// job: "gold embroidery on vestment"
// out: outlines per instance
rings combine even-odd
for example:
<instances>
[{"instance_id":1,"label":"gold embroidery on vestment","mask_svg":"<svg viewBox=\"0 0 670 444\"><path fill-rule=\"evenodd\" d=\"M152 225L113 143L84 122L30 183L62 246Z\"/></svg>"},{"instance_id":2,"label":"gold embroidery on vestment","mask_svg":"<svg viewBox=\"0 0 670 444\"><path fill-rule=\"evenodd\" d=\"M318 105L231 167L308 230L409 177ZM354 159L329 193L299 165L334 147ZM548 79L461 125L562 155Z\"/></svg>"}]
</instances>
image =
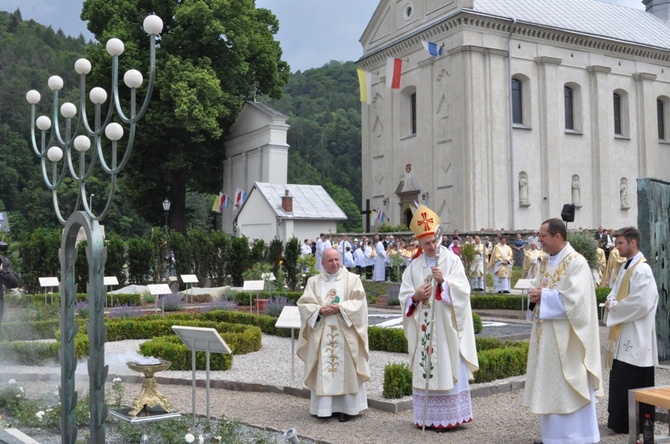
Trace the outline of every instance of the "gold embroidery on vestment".
<instances>
[{"instance_id":1,"label":"gold embroidery on vestment","mask_svg":"<svg viewBox=\"0 0 670 444\"><path fill-rule=\"evenodd\" d=\"M576 255L576 253L571 253L564 258L559 264L555 271L551 274L547 273L548 260L542 261L540 273L542 278L542 282L547 282L546 288L543 284L543 288L553 289L565 274L568 267L571 261ZM543 324L543 320L539 318L539 304L535 309L535 316L536 338L538 345L542 336Z\"/></svg>"},{"instance_id":2,"label":"gold embroidery on vestment","mask_svg":"<svg viewBox=\"0 0 670 444\"><path fill-rule=\"evenodd\" d=\"M337 332L338 329L336 325L328 325L331 332L327 334L328 339L327 343L326 352L330 353L328 357L328 363L329 367L327 370L334 378L336 372L339 365L339 357L336 353L336 349L338 345L336 338L340 336Z\"/></svg>"}]
</instances>

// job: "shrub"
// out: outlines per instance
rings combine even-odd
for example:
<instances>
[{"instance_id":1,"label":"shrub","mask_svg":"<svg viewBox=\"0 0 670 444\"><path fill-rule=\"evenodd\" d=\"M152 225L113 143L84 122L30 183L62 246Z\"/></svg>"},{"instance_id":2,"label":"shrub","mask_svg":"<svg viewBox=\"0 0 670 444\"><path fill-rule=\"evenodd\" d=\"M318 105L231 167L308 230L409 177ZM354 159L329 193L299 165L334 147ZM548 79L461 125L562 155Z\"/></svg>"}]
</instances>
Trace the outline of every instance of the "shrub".
<instances>
[{"instance_id":1,"label":"shrub","mask_svg":"<svg viewBox=\"0 0 670 444\"><path fill-rule=\"evenodd\" d=\"M109 315L110 319L120 318L125 319L129 318L138 317L142 315L143 313L141 308L137 307L130 306L125 304L117 307L110 308Z\"/></svg>"},{"instance_id":2,"label":"shrub","mask_svg":"<svg viewBox=\"0 0 670 444\"><path fill-rule=\"evenodd\" d=\"M412 394L412 374L409 369L407 364L390 363L392 364L386 364L384 372L383 395L384 398L393 399L401 398Z\"/></svg>"},{"instance_id":3,"label":"shrub","mask_svg":"<svg viewBox=\"0 0 670 444\"><path fill-rule=\"evenodd\" d=\"M472 314L473 320L473 325L475 334L477 334L481 332L483 328L483 324L482 323L481 318L478 314L473 312Z\"/></svg>"},{"instance_id":4,"label":"shrub","mask_svg":"<svg viewBox=\"0 0 670 444\"><path fill-rule=\"evenodd\" d=\"M286 296L274 296L267 300L265 309L264 314L278 318L285 306L295 305L285 297Z\"/></svg>"},{"instance_id":5,"label":"shrub","mask_svg":"<svg viewBox=\"0 0 670 444\"><path fill-rule=\"evenodd\" d=\"M215 310L230 310L232 311L237 310L238 305L236 301L227 297L225 297L217 301L212 301L208 303L203 305L201 309L202 312L207 312Z\"/></svg>"},{"instance_id":6,"label":"shrub","mask_svg":"<svg viewBox=\"0 0 670 444\"><path fill-rule=\"evenodd\" d=\"M568 240L573 248L586 259L591 269L596 269L598 265L596 249L597 251L597 242L592 234L579 232L568 232Z\"/></svg>"},{"instance_id":7,"label":"shrub","mask_svg":"<svg viewBox=\"0 0 670 444\"><path fill-rule=\"evenodd\" d=\"M79 301L75 303L75 313L80 317L85 319L89 317L89 305L87 301Z\"/></svg>"},{"instance_id":8,"label":"shrub","mask_svg":"<svg viewBox=\"0 0 670 444\"><path fill-rule=\"evenodd\" d=\"M163 295L160 301L162 307L164 312L180 311L182 307L181 294L177 293L172 293L168 295Z\"/></svg>"},{"instance_id":9,"label":"shrub","mask_svg":"<svg viewBox=\"0 0 670 444\"><path fill-rule=\"evenodd\" d=\"M400 285L391 285L387 287L386 297L386 301L387 305L397 306L400 305L399 296Z\"/></svg>"}]
</instances>

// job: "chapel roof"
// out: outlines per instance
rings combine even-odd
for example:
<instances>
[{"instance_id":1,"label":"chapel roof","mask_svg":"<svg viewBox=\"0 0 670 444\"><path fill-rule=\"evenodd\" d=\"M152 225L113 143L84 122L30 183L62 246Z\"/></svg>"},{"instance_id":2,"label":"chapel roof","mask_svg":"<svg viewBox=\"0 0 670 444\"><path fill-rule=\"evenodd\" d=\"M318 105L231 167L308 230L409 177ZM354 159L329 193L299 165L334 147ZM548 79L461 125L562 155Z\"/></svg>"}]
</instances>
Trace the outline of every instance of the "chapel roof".
<instances>
[{"instance_id":1,"label":"chapel roof","mask_svg":"<svg viewBox=\"0 0 670 444\"><path fill-rule=\"evenodd\" d=\"M320 185L286 184L274 184L270 183L256 182L255 187L265 198L274 210L277 216L281 218L302 219L341 220L346 220L347 216L339 207L324 188ZM293 198L293 211L290 213L285 212L282 207L282 198L285 194L286 189Z\"/></svg>"},{"instance_id":2,"label":"chapel roof","mask_svg":"<svg viewBox=\"0 0 670 444\"><path fill-rule=\"evenodd\" d=\"M670 49L670 26L665 22L651 13L641 10L602 2L595 0L473 0L473 11L503 18L514 18L521 23L535 24L572 32L578 32L588 35L666 49Z\"/></svg>"}]
</instances>

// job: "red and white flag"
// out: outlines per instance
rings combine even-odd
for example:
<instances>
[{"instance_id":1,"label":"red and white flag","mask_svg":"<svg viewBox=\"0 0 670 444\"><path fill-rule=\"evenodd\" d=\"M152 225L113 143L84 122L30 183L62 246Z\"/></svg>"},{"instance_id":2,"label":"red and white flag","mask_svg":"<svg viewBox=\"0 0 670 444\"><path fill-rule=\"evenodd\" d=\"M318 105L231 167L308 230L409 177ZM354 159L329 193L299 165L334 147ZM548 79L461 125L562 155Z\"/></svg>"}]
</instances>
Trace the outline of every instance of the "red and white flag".
<instances>
[{"instance_id":1,"label":"red and white flag","mask_svg":"<svg viewBox=\"0 0 670 444\"><path fill-rule=\"evenodd\" d=\"M386 86L393 89L400 89L400 84L402 69L402 59L394 58L387 58L386 75Z\"/></svg>"},{"instance_id":2,"label":"red and white flag","mask_svg":"<svg viewBox=\"0 0 670 444\"><path fill-rule=\"evenodd\" d=\"M238 187L236 190L234 207L235 209L239 209L244 202L246 198L246 193L242 189Z\"/></svg>"}]
</instances>

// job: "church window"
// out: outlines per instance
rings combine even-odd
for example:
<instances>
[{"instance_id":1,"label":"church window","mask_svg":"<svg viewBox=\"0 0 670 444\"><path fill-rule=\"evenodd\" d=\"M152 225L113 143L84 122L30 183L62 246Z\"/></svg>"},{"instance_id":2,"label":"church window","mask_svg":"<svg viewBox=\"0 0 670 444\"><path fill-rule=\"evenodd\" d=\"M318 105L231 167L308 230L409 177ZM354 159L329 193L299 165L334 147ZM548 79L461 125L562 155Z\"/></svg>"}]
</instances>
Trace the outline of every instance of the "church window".
<instances>
[{"instance_id":1,"label":"church window","mask_svg":"<svg viewBox=\"0 0 670 444\"><path fill-rule=\"evenodd\" d=\"M417 112L416 93L412 93L410 97L410 126L411 134L417 134Z\"/></svg>"},{"instance_id":2,"label":"church window","mask_svg":"<svg viewBox=\"0 0 670 444\"><path fill-rule=\"evenodd\" d=\"M579 84L573 82L564 83L564 118L565 132L569 134L582 134L583 125L582 120L582 111L581 88Z\"/></svg>"},{"instance_id":3,"label":"church window","mask_svg":"<svg viewBox=\"0 0 670 444\"><path fill-rule=\"evenodd\" d=\"M613 95L614 117L614 131L616 135L622 135L622 127L621 116L622 112L621 107L621 96L615 92Z\"/></svg>"},{"instance_id":4,"label":"church window","mask_svg":"<svg viewBox=\"0 0 670 444\"><path fill-rule=\"evenodd\" d=\"M613 92L613 120L615 137L624 138L628 138L630 133L629 128L629 101L628 92L618 89Z\"/></svg>"},{"instance_id":5,"label":"church window","mask_svg":"<svg viewBox=\"0 0 670 444\"><path fill-rule=\"evenodd\" d=\"M565 129L574 130L574 104L573 89L568 86L564 86L564 95L565 117Z\"/></svg>"},{"instance_id":6,"label":"church window","mask_svg":"<svg viewBox=\"0 0 670 444\"><path fill-rule=\"evenodd\" d=\"M522 83L519 79L513 78L512 81L512 122L515 124L523 124L523 106Z\"/></svg>"},{"instance_id":7,"label":"church window","mask_svg":"<svg viewBox=\"0 0 670 444\"><path fill-rule=\"evenodd\" d=\"M667 126L668 114L667 109L670 103L670 99L663 97L659 97L657 100L657 116L658 136L659 140L667 141Z\"/></svg>"}]
</instances>

